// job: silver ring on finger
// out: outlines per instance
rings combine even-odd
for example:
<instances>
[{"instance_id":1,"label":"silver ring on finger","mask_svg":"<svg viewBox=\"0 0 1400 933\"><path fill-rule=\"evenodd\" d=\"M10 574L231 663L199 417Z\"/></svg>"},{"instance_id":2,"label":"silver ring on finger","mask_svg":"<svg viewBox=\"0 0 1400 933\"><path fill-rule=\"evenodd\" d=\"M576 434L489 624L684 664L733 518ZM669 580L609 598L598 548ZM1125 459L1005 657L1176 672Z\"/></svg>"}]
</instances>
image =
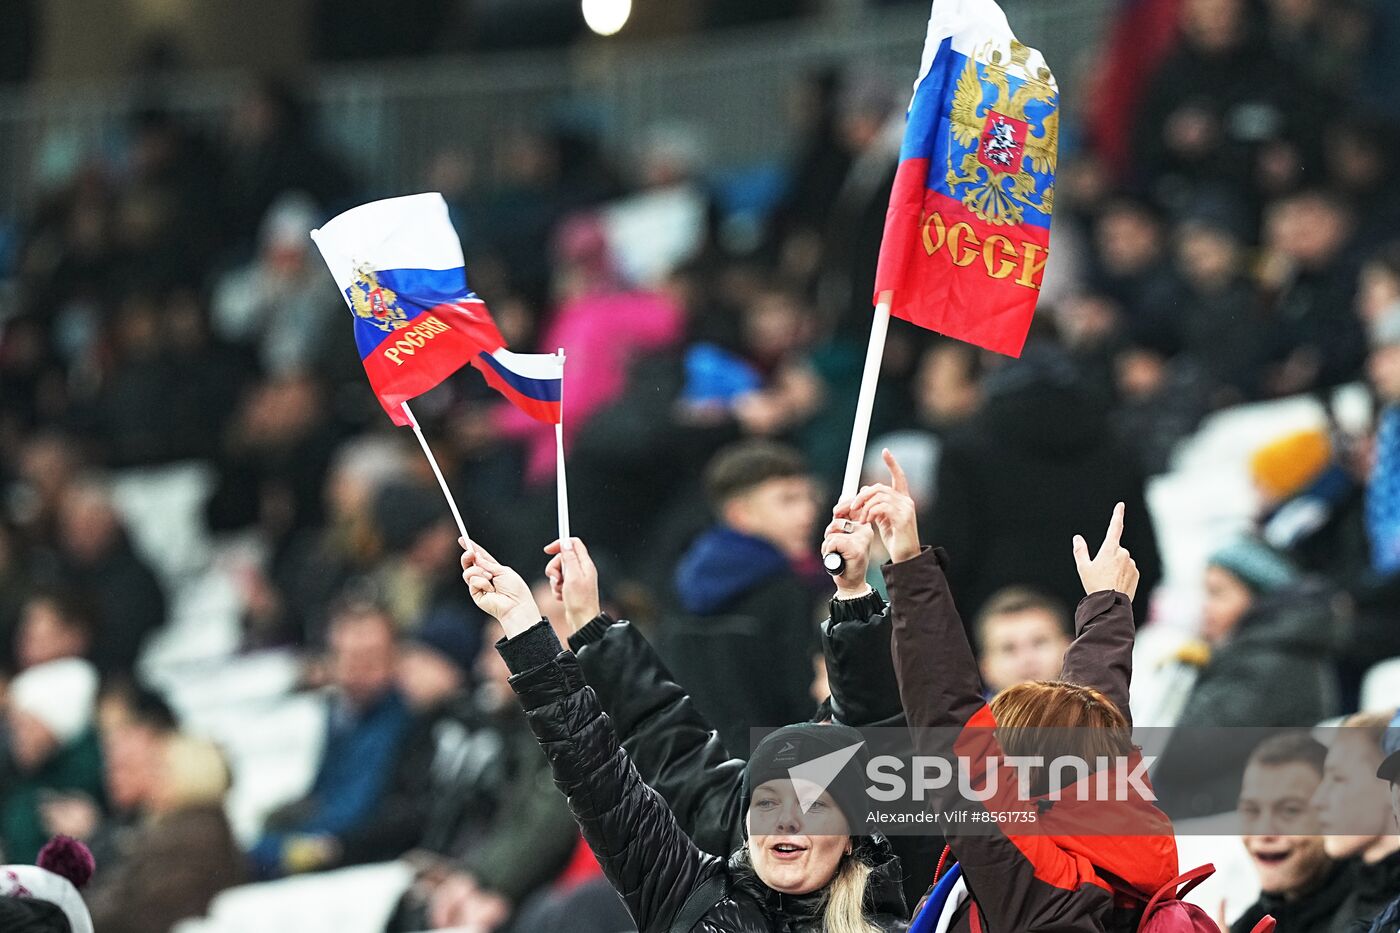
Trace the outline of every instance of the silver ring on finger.
<instances>
[{"instance_id":1,"label":"silver ring on finger","mask_svg":"<svg viewBox=\"0 0 1400 933\"><path fill-rule=\"evenodd\" d=\"M855 530L855 524L849 520L843 520L843 532L849 534Z\"/></svg>"}]
</instances>

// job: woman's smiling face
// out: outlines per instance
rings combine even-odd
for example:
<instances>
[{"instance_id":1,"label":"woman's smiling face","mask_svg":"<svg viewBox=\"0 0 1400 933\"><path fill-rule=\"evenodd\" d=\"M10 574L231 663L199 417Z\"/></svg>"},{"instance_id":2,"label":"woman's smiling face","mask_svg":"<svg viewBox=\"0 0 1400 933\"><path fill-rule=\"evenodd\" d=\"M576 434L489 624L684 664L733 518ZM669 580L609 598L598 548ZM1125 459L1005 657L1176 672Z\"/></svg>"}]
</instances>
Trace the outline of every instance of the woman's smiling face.
<instances>
[{"instance_id":1,"label":"woman's smiling face","mask_svg":"<svg viewBox=\"0 0 1400 933\"><path fill-rule=\"evenodd\" d=\"M810 893L827 885L835 876L843 856L849 852L852 844L848 822L828 793L822 791L805 811L793 781L779 779L762 783L753 793L747 816L751 862L760 879L770 888L783 894L800 895ZM818 786L811 785L803 789L817 792Z\"/></svg>"}]
</instances>

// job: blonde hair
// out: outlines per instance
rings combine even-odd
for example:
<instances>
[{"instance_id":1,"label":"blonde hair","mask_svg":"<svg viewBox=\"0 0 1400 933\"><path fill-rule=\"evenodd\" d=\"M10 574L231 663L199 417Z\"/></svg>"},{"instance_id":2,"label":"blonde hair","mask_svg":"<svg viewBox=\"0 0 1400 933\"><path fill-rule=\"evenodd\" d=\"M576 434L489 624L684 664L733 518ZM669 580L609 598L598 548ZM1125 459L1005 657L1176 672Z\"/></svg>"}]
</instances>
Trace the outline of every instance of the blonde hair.
<instances>
[{"instance_id":1,"label":"blonde hair","mask_svg":"<svg viewBox=\"0 0 1400 933\"><path fill-rule=\"evenodd\" d=\"M169 812L189 807L221 802L231 783L227 763L222 753L213 743L185 736L176 736L167 741L164 751L164 779L158 809Z\"/></svg>"},{"instance_id":2,"label":"blonde hair","mask_svg":"<svg viewBox=\"0 0 1400 933\"><path fill-rule=\"evenodd\" d=\"M879 933L880 928L865 917L865 894L873 868L858 857L849 856L844 859L835 876L829 884L823 917L825 933Z\"/></svg>"}]
</instances>

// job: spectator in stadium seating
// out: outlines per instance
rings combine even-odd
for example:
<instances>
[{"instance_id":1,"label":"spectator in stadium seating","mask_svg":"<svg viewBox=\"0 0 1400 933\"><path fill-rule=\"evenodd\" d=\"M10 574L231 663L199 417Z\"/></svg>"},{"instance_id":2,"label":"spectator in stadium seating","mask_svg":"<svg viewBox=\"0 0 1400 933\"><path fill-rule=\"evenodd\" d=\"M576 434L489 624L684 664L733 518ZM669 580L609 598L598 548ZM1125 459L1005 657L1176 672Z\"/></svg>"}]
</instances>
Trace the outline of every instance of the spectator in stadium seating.
<instances>
[{"instance_id":1,"label":"spectator in stadium seating","mask_svg":"<svg viewBox=\"0 0 1400 933\"><path fill-rule=\"evenodd\" d=\"M1327 747L1305 732L1293 732L1270 737L1253 749L1245 771L1238 806L1243 844L1252 860L1260 882L1261 898L1230 925L1231 933L1248 933L1266 914L1275 917L1278 933L1329 933L1339 908L1351 892L1353 865L1348 861L1335 862L1328 857L1312 800L1322 780Z\"/></svg>"},{"instance_id":2,"label":"spectator in stadium seating","mask_svg":"<svg viewBox=\"0 0 1400 933\"><path fill-rule=\"evenodd\" d=\"M1400 888L1400 831L1393 812L1391 785L1377 773L1386 756L1383 747L1394 711L1361 713L1348 717L1336 731L1326 757L1323 781L1313 799L1325 835L1324 844L1328 855L1334 859L1356 859L1352 890L1338 910L1334 930L1346 930L1354 924L1366 925L1387 906Z\"/></svg>"},{"instance_id":3,"label":"spectator in stadium seating","mask_svg":"<svg viewBox=\"0 0 1400 933\"><path fill-rule=\"evenodd\" d=\"M742 776L745 750L729 750L635 624L615 619L601 609L597 570L587 547L576 538L567 554L556 540L544 549L553 556L546 570L558 618L568 621L568 641L622 744L645 782L664 798L681 829L705 852L723 857L743 844ZM833 520L825 531L822 551L842 553L846 568L835 578L828 619L820 628L830 693L823 693L812 720L861 727L900 727L904 721L890 658L888 607L867 581L874 532L867 525ZM940 835L894 836L889 843L905 869L905 897L912 903L923 895L944 846Z\"/></svg>"},{"instance_id":4,"label":"spectator in stadium seating","mask_svg":"<svg viewBox=\"0 0 1400 933\"><path fill-rule=\"evenodd\" d=\"M1200 371L1210 408L1237 403L1255 397L1260 379L1260 342L1266 336L1254 289L1246 273L1245 246L1249 233L1240 207L1229 198L1221 197L1194 205L1176 227L1172 270L1157 288L1141 297L1141 313L1131 328L1138 336L1183 356Z\"/></svg>"},{"instance_id":5,"label":"spectator in stadium seating","mask_svg":"<svg viewBox=\"0 0 1400 933\"><path fill-rule=\"evenodd\" d=\"M180 920L204 915L217 892L243 882L245 866L223 808L230 777L223 755L210 743L185 737L171 737L160 745L140 805L144 815L141 823L124 841L122 856L116 865L103 865L86 896L96 929L109 933L168 933Z\"/></svg>"},{"instance_id":6,"label":"spectator in stadium seating","mask_svg":"<svg viewBox=\"0 0 1400 933\"><path fill-rule=\"evenodd\" d=\"M397 654L397 626L387 611L371 605L350 603L337 610L329 625L329 669L334 691L328 708L326 741L313 783L306 797L275 810L267 819L264 834L249 854L257 876L268 878L316 867L321 847L298 845L304 835L343 834L362 826L380 804L410 719L406 704L394 683Z\"/></svg>"},{"instance_id":7,"label":"spectator in stadium seating","mask_svg":"<svg viewBox=\"0 0 1400 933\"><path fill-rule=\"evenodd\" d=\"M421 752L417 759L419 793L431 798L423 809L423 830L407 859L421 868L419 882L402 900L387 929L392 933L460 926L490 930L507 921L527 898L555 878L566 865L577 843L577 831L565 799L554 790L548 765L509 691L509 673L494 649L502 630L492 621L475 662L481 684L470 698L459 694L450 713L443 713L432 735L435 745L430 763ZM417 665L442 667L448 649L459 655L458 664L471 663L463 654L465 641L438 630L420 643ZM421 787L429 770L433 778L432 787ZM411 751L403 766L414 764ZM413 671L404 668L405 683Z\"/></svg>"},{"instance_id":8,"label":"spectator in stadium seating","mask_svg":"<svg viewBox=\"0 0 1400 933\"><path fill-rule=\"evenodd\" d=\"M1105 206L1096 219L1095 229L1094 282L1096 291L1112 299L1123 311L1130 327L1138 323L1147 313L1146 303L1168 288L1171 284L1167 251L1166 230L1163 219L1151 203L1143 200L1120 197Z\"/></svg>"},{"instance_id":9,"label":"spectator in stadium seating","mask_svg":"<svg viewBox=\"0 0 1400 933\"><path fill-rule=\"evenodd\" d=\"M554 239L555 260L554 289L558 307L537 343L546 353L565 346L569 356L569 416L564 425L566 443L575 437L592 414L618 397L624 388L627 367L636 356L676 346L683 336L682 309L665 293L634 288L623 279L601 218L593 215L579 215L562 222ZM496 426L504 438L520 440L527 448L527 483L534 486L553 481L555 465L555 430L533 419L514 406L502 403L496 415Z\"/></svg>"},{"instance_id":10,"label":"spectator in stadium seating","mask_svg":"<svg viewBox=\"0 0 1400 933\"><path fill-rule=\"evenodd\" d=\"M1350 590L1360 578L1368 575L1369 559L1363 523L1363 491L1341 437L1336 445L1328 431L1316 429L1291 433L1259 448L1250 458L1250 473L1262 507L1257 522L1261 539L1288 556L1305 572L1319 574Z\"/></svg>"},{"instance_id":11,"label":"spectator in stadium seating","mask_svg":"<svg viewBox=\"0 0 1400 933\"><path fill-rule=\"evenodd\" d=\"M47 567L41 568L55 584L60 585L96 610L90 658L102 674L133 672L142 646L148 636L165 624L166 600L160 584L145 560L137 554L124 528L105 484L95 479L81 479L65 490L60 507L58 546Z\"/></svg>"},{"instance_id":12,"label":"spectator in stadium seating","mask_svg":"<svg viewBox=\"0 0 1400 933\"><path fill-rule=\"evenodd\" d=\"M474 636L479 627L480 615L457 585L456 559L458 534L449 511L445 508L438 491L422 485L393 481L378 492L373 507L374 519L383 551L371 576L391 614L411 629L439 618Z\"/></svg>"},{"instance_id":13,"label":"spectator in stadium seating","mask_svg":"<svg viewBox=\"0 0 1400 933\"><path fill-rule=\"evenodd\" d=\"M1059 675L1064 654L1071 642L1072 623L1062 604L1029 588L1011 586L997 592L985 604L974 622L973 630L982 680L987 694L993 695L1008 687L1024 682L1053 680Z\"/></svg>"},{"instance_id":14,"label":"spectator in stadium seating","mask_svg":"<svg viewBox=\"0 0 1400 933\"><path fill-rule=\"evenodd\" d=\"M1148 596L1162 574L1155 535L1144 497L1144 481L1135 460L1112 436L1103 402L1091 392L1060 348L1037 337L1025 349L1022 359L1004 364L984 378L985 404L965 430L948 438L940 458L936 498L929 521L954 557L948 571L967 619L974 618L992 594L1006 585L1029 585L1071 606L1083 596L1072 580L1043 557L1072 537L1085 514L1106 514L1121 500L1136 518L1125 539L1142 573L1136 618L1145 618Z\"/></svg>"},{"instance_id":15,"label":"spectator in stadium seating","mask_svg":"<svg viewBox=\"0 0 1400 933\"><path fill-rule=\"evenodd\" d=\"M1397 714L1386 731L1382 745L1382 749L1386 756L1377 770L1377 777L1389 783L1393 818L1396 829L1400 832L1400 713ZM1400 921L1400 894L1376 915L1368 933L1382 933L1395 928Z\"/></svg>"},{"instance_id":16,"label":"spectator in stadium seating","mask_svg":"<svg viewBox=\"0 0 1400 933\"><path fill-rule=\"evenodd\" d=\"M891 558L882 570L890 592L894 664L916 753L1000 767L1002 756L1034 755L1048 761L1065 754L1089 761L1117 761L1112 770L1130 767L1134 755L1127 699L1135 637L1130 604L1140 578L1129 550L1121 546L1125 507L1117 503L1103 544L1093 557L1083 537L1074 535L1072 550L1083 592L1075 619L1081 631L1057 679L1014 685L988 701L944 570L950 561L944 549L921 546L916 513L902 470L890 457L890 483L868 485L836 512L875 525ZM951 931L1008 931L1028 929L1103 930L1136 927L1117 911L1105 874L1112 874L1113 885L1145 901L1178 875L1177 850L1170 822L1147 795L1118 795L1111 801L1089 789L1088 773L1082 772L1076 788L1048 807L1037 802L1037 832L1023 835L1004 826L994 831L949 829L948 844L956 865L923 907L940 928ZM972 807L992 815L1027 806L1022 794L1001 783L1000 795ZM1122 820L1134 835L1130 840L1077 832L1101 819ZM929 808L967 807L970 799L949 784L931 793ZM1057 787L1049 767L1031 773L1029 793L1040 799ZM1008 766L985 777L989 793L997 781L1010 781Z\"/></svg>"},{"instance_id":17,"label":"spectator in stadium seating","mask_svg":"<svg viewBox=\"0 0 1400 933\"><path fill-rule=\"evenodd\" d=\"M24 504L15 514L16 531L31 548L55 547L60 533L60 515L64 498L70 487L79 477L83 461L75 441L69 436L52 431L35 433L24 443L16 459L17 494L23 497Z\"/></svg>"},{"instance_id":18,"label":"spectator in stadium seating","mask_svg":"<svg viewBox=\"0 0 1400 933\"><path fill-rule=\"evenodd\" d=\"M14 771L0 779L0 841L8 859L33 861L49 835L44 831L41 804L46 793L80 793L101 801L101 762L97 739L92 723L99 676L91 664L81 659L65 658L29 668L12 680L8 690L9 765Z\"/></svg>"},{"instance_id":19,"label":"spectator in stadium seating","mask_svg":"<svg viewBox=\"0 0 1400 933\"><path fill-rule=\"evenodd\" d=\"M1136 451L1139 467L1145 476L1159 475L1171 469L1176 447L1194 432L1211 407L1211 383L1194 357L1175 353L1156 336L1130 334L1116 350L1113 359L1119 402L1111 417L1116 435L1125 449Z\"/></svg>"},{"instance_id":20,"label":"spectator in stadium seating","mask_svg":"<svg viewBox=\"0 0 1400 933\"><path fill-rule=\"evenodd\" d=\"M1354 309L1358 275L1357 264L1353 258L1355 214L1352 208L1336 193L1320 190L1306 190L1272 201L1266 212L1262 273L1266 307L1266 325L1261 334L1265 352L1264 393L1269 396L1282 396L1343 383L1358 375L1366 354L1366 333Z\"/></svg>"},{"instance_id":21,"label":"spectator in stadium seating","mask_svg":"<svg viewBox=\"0 0 1400 933\"><path fill-rule=\"evenodd\" d=\"M258 252L253 261L226 274L217 284L211 304L213 328L218 335L256 358L267 372L277 374L299 371L323 372L341 356L356 353L343 325L344 302L334 289L325 287L323 264L313 248L309 233L321 220L321 212L306 194L295 192L282 195L271 205L261 223Z\"/></svg>"},{"instance_id":22,"label":"spectator in stadium seating","mask_svg":"<svg viewBox=\"0 0 1400 933\"><path fill-rule=\"evenodd\" d=\"M1205 602L1201 627L1202 663L1176 723L1192 729L1174 731L1153 776L1160 796L1174 819L1227 812L1235 806L1239 778L1249 754L1222 727L1290 727L1312 725L1340 711L1335 660L1336 647L1334 594L1320 583L1301 579L1288 560L1254 538L1241 538L1215 551L1205 572Z\"/></svg>"},{"instance_id":23,"label":"spectator in stadium seating","mask_svg":"<svg viewBox=\"0 0 1400 933\"><path fill-rule=\"evenodd\" d=\"M1306 586L1288 561L1255 539L1243 538L1213 553L1205 574L1206 599L1201 634L1211 648L1211 657L1197 682L1181 720L1196 725L1300 726L1315 723L1338 711L1331 667L1333 615L1326 593Z\"/></svg>"},{"instance_id":24,"label":"spectator in stadium seating","mask_svg":"<svg viewBox=\"0 0 1400 933\"><path fill-rule=\"evenodd\" d=\"M105 686L98 702L98 730L101 744L104 800L81 793L51 794L39 805L46 833L69 836L85 843L104 868L104 875L115 872L128 851L129 838L146 816L145 805L167 742L177 734L177 724L173 712L160 696L137 686L118 681Z\"/></svg>"},{"instance_id":25,"label":"spectator in stadium seating","mask_svg":"<svg viewBox=\"0 0 1400 933\"><path fill-rule=\"evenodd\" d=\"M1155 194L1188 203L1203 185L1229 184L1240 190L1250 182L1257 146L1278 133L1300 98L1299 82L1255 34L1254 20L1244 0L1188 0L1180 4L1180 38L1176 48L1156 70L1137 110L1134 134L1134 180L1151 184ZM1246 124L1240 116L1254 114L1255 121Z\"/></svg>"},{"instance_id":26,"label":"spectator in stadium seating","mask_svg":"<svg viewBox=\"0 0 1400 933\"><path fill-rule=\"evenodd\" d=\"M716 931L867 928L892 933L907 926L899 863L883 836L865 834L863 773L867 755L859 732L847 726L810 724L785 727L765 738L748 762L743 793L750 843L727 860L703 853L684 832L659 795L641 780L581 673L576 657L561 647L518 573L499 564L474 541L462 556L463 576L479 606L499 620L508 638L498 644L538 740L548 751L557 786L568 795L574 814L615 890L623 896L638 930L665 929L694 897L699 927ZM805 815L793 793L787 767L854 746L858 757L847 763L821 798L822 806Z\"/></svg>"},{"instance_id":27,"label":"spectator in stadium seating","mask_svg":"<svg viewBox=\"0 0 1400 933\"><path fill-rule=\"evenodd\" d=\"M329 213L350 193L350 180L343 166L326 151L312 131L308 115L290 85L266 78L248 91L237 104L227 129L227 144L222 151L229 161L218 191L224 228L237 252L249 248L271 207L287 192L303 192L320 209Z\"/></svg>"},{"instance_id":28,"label":"spectator in stadium seating","mask_svg":"<svg viewBox=\"0 0 1400 933\"><path fill-rule=\"evenodd\" d=\"M1357 313L1373 336L1374 347L1374 328L1393 312L1400 311L1400 240L1388 243L1375 253L1362 268L1357 291Z\"/></svg>"},{"instance_id":29,"label":"spectator in stadium seating","mask_svg":"<svg viewBox=\"0 0 1400 933\"><path fill-rule=\"evenodd\" d=\"M52 661L67 658L89 658L93 639L93 625L86 608L55 590L33 594L25 603L14 650L17 663L16 668L20 671Z\"/></svg>"},{"instance_id":30,"label":"spectator in stadium seating","mask_svg":"<svg viewBox=\"0 0 1400 933\"><path fill-rule=\"evenodd\" d=\"M813 485L802 458L792 449L766 441L746 441L723 450L713 458L706 470L706 491L718 522L694 541L675 569L674 586L679 610L662 631L660 650L707 720L717 729L725 746L738 755L749 748L749 728L806 720L811 713L811 658L817 645L814 594L794 568L803 561L813 562L816 513Z\"/></svg>"},{"instance_id":31,"label":"spectator in stadium seating","mask_svg":"<svg viewBox=\"0 0 1400 933\"><path fill-rule=\"evenodd\" d=\"M205 509L211 531L224 532L255 529L261 533L276 557L297 533L320 526L324 516L323 492L325 476L340 430L328 405L323 386L304 374L273 376L253 386L232 418L216 463L217 475L216 487Z\"/></svg>"},{"instance_id":32,"label":"spectator in stadium seating","mask_svg":"<svg viewBox=\"0 0 1400 933\"><path fill-rule=\"evenodd\" d=\"M348 441L336 449L325 480L323 496L327 513L324 526L306 529L292 538L280 560L269 571L260 569L250 575L245 593L244 635L250 645L269 644L288 640L315 646L324 643L327 613L336 598L356 577L368 577L379 565L384 553L383 534L375 519L375 503L384 488L411 473L411 463L403 447L392 438L365 435Z\"/></svg>"},{"instance_id":33,"label":"spectator in stadium seating","mask_svg":"<svg viewBox=\"0 0 1400 933\"><path fill-rule=\"evenodd\" d=\"M459 900L492 898L510 909L559 870L576 842L576 831L563 799L551 793L546 765L515 703L503 704L501 664L492 644L499 633L488 635L486 649L478 653L478 636L456 620L438 617L411 634L401 649L396 682L417 717L404 744L382 802L362 825L339 835L304 836L297 840L309 867L324 868L404 857L420 868L420 882L402 899L389 930L414 931L427 928L429 903L444 902L440 916L453 914ZM483 681L475 691L467 690L474 658Z\"/></svg>"}]
</instances>

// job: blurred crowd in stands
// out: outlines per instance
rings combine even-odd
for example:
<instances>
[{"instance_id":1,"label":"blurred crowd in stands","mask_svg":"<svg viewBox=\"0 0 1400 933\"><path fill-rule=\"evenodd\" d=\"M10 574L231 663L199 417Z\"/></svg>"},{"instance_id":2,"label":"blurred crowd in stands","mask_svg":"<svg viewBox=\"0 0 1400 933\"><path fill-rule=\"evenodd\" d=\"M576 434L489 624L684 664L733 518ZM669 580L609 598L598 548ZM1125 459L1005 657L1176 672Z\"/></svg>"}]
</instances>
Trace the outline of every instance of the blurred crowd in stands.
<instances>
[{"instance_id":1,"label":"blurred crowd in stands","mask_svg":"<svg viewBox=\"0 0 1400 933\"><path fill-rule=\"evenodd\" d=\"M23 222L10 306L0 309L0 662L6 675L8 753L0 780L0 843L7 861L28 861L55 831L89 839L101 866L90 897L100 931L162 931L237 882L408 856L422 873L391 921L400 931L469 923L493 931L560 879L589 872L571 819L504 684L491 629L461 584L457 532L414 441L385 420L361 373L343 303L307 234L335 211L384 193L319 142L293 89L270 81L251 91L218 134L198 131L153 102L133 120L119 165L94 159L47 192ZM1136 5L1110 39L1093 79L1106 84L1062 148L1051 260L1035 327L1019 362L894 323L877 400L872 449L893 448L909 471L928 539L944 545L990 688L1055 675L1078 593L1068 542L1128 503L1128 546L1142 571L1138 617L1149 625L1162 566L1145 488L1208 416L1232 406L1312 393L1330 410L1335 387L1364 383L1372 412L1363 430L1341 420L1271 442L1249 464L1258 499L1255 533L1212 541L1197 635L1174 655L1185 679L1138 723L1299 727L1357 711L1365 672L1400 653L1400 140L1394 101L1377 101L1368 64L1400 30L1390 4L1312 0L1183 0ZM856 70L812 76L783 185L756 228L725 214L704 161L704 127L662 126L635 146L555 126L498 140L507 183L482 188L462 155L442 151L422 184L449 197L472 281L514 349L569 352L565 423L574 526L599 562L607 605L646 627L735 755L746 752L748 727L806 720L825 694L815 631L832 589L816 550L840 478L865 348L876 260L908 88ZM325 751L307 796L275 810L251 852L239 851L220 806L233 774L215 746L190 735L142 676L142 648L165 624L180 581L159 578L125 529L110 486L120 473L195 460L214 477L203 516L237 585L243 651L294 650L306 659L302 687L330 692ZM555 537L554 431L520 416L467 369L415 405L467 521L504 562L543 575L543 545ZM1310 853L1309 870L1333 872L1333 857L1396 862L1400 843L1379 814L1377 836L1354 851ZM1253 769L1302 763L1322 781L1324 751L1285 747ZM1238 785L1190 806L1207 813L1234 808Z\"/></svg>"}]
</instances>

